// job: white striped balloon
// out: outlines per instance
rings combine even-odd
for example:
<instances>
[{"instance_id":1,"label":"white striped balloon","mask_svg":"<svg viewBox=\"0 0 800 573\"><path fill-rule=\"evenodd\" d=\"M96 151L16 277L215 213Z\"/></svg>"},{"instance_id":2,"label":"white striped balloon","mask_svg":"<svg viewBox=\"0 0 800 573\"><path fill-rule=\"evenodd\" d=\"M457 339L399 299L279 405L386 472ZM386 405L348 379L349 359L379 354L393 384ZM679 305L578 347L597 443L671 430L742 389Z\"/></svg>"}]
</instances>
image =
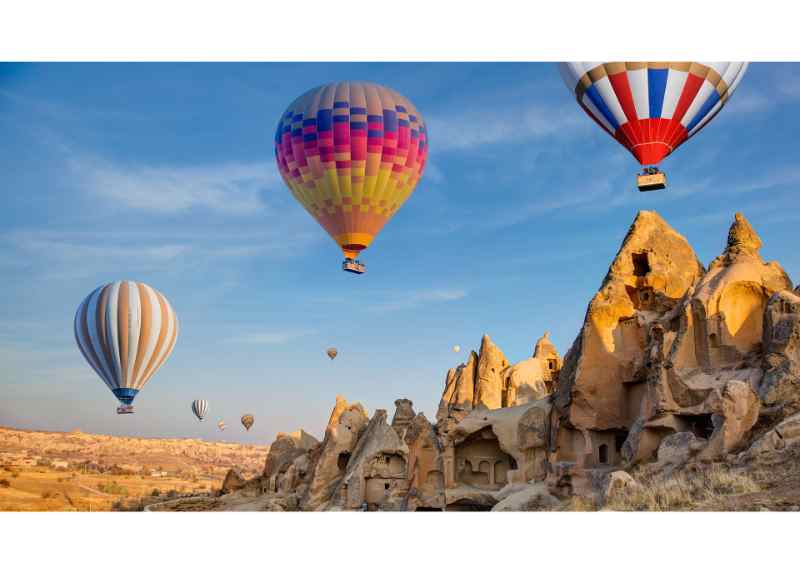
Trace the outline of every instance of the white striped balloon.
<instances>
[{"instance_id":1,"label":"white striped balloon","mask_svg":"<svg viewBox=\"0 0 800 573\"><path fill-rule=\"evenodd\" d=\"M74 321L74 335L78 346L85 359L120 401L129 407L137 394L167 359L173 350L179 330L177 316L166 298L153 288L143 283L132 281L117 281L99 287L86 297L77 310Z\"/></svg>"},{"instance_id":2,"label":"white striped balloon","mask_svg":"<svg viewBox=\"0 0 800 573\"><path fill-rule=\"evenodd\" d=\"M208 404L207 400L197 399L192 402L191 407L192 411L199 420L203 420L208 410Z\"/></svg>"}]
</instances>

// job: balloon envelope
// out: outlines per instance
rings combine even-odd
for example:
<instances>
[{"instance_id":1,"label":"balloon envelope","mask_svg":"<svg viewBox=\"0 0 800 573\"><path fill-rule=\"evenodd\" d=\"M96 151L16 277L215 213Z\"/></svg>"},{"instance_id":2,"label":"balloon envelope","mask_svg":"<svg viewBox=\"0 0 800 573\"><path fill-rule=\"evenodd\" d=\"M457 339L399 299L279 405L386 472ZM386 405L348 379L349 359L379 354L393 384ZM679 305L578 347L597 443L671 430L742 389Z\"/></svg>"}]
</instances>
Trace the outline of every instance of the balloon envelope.
<instances>
[{"instance_id":1,"label":"balloon envelope","mask_svg":"<svg viewBox=\"0 0 800 573\"><path fill-rule=\"evenodd\" d=\"M360 251L368 247L385 224L399 209L412 193L423 172L428 154L428 143L425 123L412 103L392 89L373 83L344 81L313 88L292 102L279 121L275 136L275 156L280 173L294 196L340 246L346 258L355 259Z\"/></svg>"},{"instance_id":2,"label":"balloon envelope","mask_svg":"<svg viewBox=\"0 0 800 573\"><path fill-rule=\"evenodd\" d=\"M455 345L454 347L453 345L453 352L457 353L460 352L461 349L459 345Z\"/></svg>"},{"instance_id":3,"label":"balloon envelope","mask_svg":"<svg viewBox=\"0 0 800 573\"><path fill-rule=\"evenodd\" d=\"M220 420L218 423L218 426L219 430L223 431L224 430L226 426L224 422L225 421Z\"/></svg>"},{"instance_id":4,"label":"balloon envelope","mask_svg":"<svg viewBox=\"0 0 800 573\"><path fill-rule=\"evenodd\" d=\"M592 119L634 155L642 165L655 165L704 127L722 108L738 85L747 67L747 62L562 62L559 66L562 77L579 104Z\"/></svg>"},{"instance_id":5,"label":"balloon envelope","mask_svg":"<svg viewBox=\"0 0 800 573\"><path fill-rule=\"evenodd\" d=\"M122 404L130 405L138 393L165 362L173 350L178 334L179 326L176 314L165 297L147 284L131 281L118 281L99 287L86 297L77 310L74 321L74 334L78 347L86 360Z\"/></svg>"},{"instance_id":6,"label":"balloon envelope","mask_svg":"<svg viewBox=\"0 0 800 573\"><path fill-rule=\"evenodd\" d=\"M199 420L203 420L208 410L208 401L199 399L193 401L191 405L192 411Z\"/></svg>"},{"instance_id":7,"label":"balloon envelope","mask_svg":"<svg viewBox=\"0 0 800 573\"><path fill-rule=\"evenodd\" d=\"M338 354L338 350L334 348L330 348L326 350L327 357L328 356L332 361Z\"/></svg>"},{"instance_id":8,"label":"balloon envelope","mask_svg":"<svg viewBox=\"0 0 800 573\"><path fill-rule=\"evenodd\" d=\"M247 414L242 416L241 421L242 425L249 431L249 430L252 426L254 422L254 417L251 415Z\"/></svg>"}]
</instances>

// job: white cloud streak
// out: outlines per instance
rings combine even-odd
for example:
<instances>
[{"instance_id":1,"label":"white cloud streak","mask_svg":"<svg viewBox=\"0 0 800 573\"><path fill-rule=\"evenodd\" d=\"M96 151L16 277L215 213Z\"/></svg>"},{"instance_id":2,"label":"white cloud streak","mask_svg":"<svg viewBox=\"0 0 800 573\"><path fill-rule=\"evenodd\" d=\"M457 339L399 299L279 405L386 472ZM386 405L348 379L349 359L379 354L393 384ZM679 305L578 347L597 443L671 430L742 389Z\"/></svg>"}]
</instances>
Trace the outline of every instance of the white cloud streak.
<instances>
[{"instance_id":1,"label":"white cloud streak","mask_svg":"<svg viewBox=\"0 0 800 573\"><path fill-rule=\"evenodd\" d=\"M167 214L185 211L194 208L203 208L231 215L245 215L265 210L267 206L261 199L260 195L264 190L276 189L282 184L274 166L266 162L231 162L208 166L127 166L101 159L82 156L73 156L68 159L68 165L75 178L80 189L92 196L107 200L117 205L138 210Z\"/></svg>"},{"instance_id":2,"label":"white cloud streak","mask_svg":"<svg viewBox=\"0 0 800 573\"><path fill-rule=\"evenodd\" d=\"M312 330L288 330L281 331L258 331L246 333L230 338L228 342L261 345L281 345L317 332Z\"/></svg>"},{"instance_id":3,"label":"white cloud streak","mask_svg":"<svg viewBox=\"0 0 800 573\"><path fill-rule=\"evenodd\" d=\"M383 301L369 306L368 310L376 312L384 312L413 309L431 303L450 302L463 299L467 296L467 291L459 289L429 289L431 290L414 291L390 296Z\"/></svg>"},{"instance_id":4,"label":"white cloud streak","mask_svg":"<svg viewBox=\"0 0 800 573\"><path fill-rule=\"evenodd\" d=\"M430 117L427 121L433 148L437 151L466 150L482 146L539 138L566 135L585 128L588 123L573 106L552 106L536 104L524 106L510 106L496 111L478 110L471 110L457 114Z\"/></svg>"}]
</instances>

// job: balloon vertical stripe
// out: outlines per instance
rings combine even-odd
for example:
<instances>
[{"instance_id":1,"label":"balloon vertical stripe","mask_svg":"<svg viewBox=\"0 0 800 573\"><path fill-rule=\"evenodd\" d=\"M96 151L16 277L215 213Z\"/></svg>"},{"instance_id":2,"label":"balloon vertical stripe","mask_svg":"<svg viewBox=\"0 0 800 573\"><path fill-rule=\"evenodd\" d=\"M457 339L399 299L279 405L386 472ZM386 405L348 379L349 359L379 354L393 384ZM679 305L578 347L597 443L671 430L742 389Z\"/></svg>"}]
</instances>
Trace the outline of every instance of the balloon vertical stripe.
<instances>
[{"instance_id":1,"label":"balloon vertical stripe","mask_svg":"<svg viewBox=\"0 0 800 573\"><path fill-rule=\"evenodd\" d=\"M747 67L746 62L566 62L559 65L561 76L583 110L624 146L644 165L655 165L698 131L716 115L736 88Z\"/></svg>"},{"instance_id":2,"label":"balloon vertical stripe","mask_svg":"<svg viewBox=\"0 0 800 573\"><path fill-rule=\"evenodd\" d=\"M191 409L197 418L202 421L206 415L208 410L208 402L205 400L199 399L193 401L191 405Z\"/></svg>"},{"instance_id":3,"label":"balloon vertical stripe","mask_svg":"<svg viewBox=\"0 0 800 573\"><path fill-rule=\"evenodd\" d=\"M74 323L74 336L82 355L93 369L122 402L130 404L135 396L166 360L174 346L178 331L177 317L166 299L159 293L147 285L130 281L118 281L95 289L77 308Z\"/></svg>"}]
</instances>

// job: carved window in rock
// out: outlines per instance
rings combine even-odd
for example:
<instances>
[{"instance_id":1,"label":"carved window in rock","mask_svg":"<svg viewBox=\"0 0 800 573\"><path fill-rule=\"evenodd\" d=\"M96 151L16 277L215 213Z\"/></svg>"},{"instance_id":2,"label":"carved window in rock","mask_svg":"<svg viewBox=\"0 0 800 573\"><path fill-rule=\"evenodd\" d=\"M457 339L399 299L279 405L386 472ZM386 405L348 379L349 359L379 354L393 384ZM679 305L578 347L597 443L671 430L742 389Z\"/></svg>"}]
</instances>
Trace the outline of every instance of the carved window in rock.
<instances>
[{"instance_id":1,"label":"carved window in rock","mask_svg":"<svg viewBox=\"0 0 800 573\"><path fill-rule=\"evenodd\" d=\"M600 444L598 451L598 462L601 464L608 464L608 446L605 444Z\"/></svg>"},{"instance_id":2,"label":"carved window in rock","mask_svg":"<svg viewBox=\"0 0 800 573\"><path fill-rule=\"evenodd\" d=\"M709 336L709 344L711 348L718 348L719 346L719 342L718 337L716 333L711 333Z\"/></svg>"},{"instance_id":3,"label":"carved window in rock","mask_svg":"<svg viewBox=\"0 0 800 573\"><path fill-rule=\"evenodd\" d=\"M651 270L649 262L648 254L645 252L641 253L632 253L632 260L634 271L634 276L641 277L645 277Z\"/></svg>"}]
</instances>

